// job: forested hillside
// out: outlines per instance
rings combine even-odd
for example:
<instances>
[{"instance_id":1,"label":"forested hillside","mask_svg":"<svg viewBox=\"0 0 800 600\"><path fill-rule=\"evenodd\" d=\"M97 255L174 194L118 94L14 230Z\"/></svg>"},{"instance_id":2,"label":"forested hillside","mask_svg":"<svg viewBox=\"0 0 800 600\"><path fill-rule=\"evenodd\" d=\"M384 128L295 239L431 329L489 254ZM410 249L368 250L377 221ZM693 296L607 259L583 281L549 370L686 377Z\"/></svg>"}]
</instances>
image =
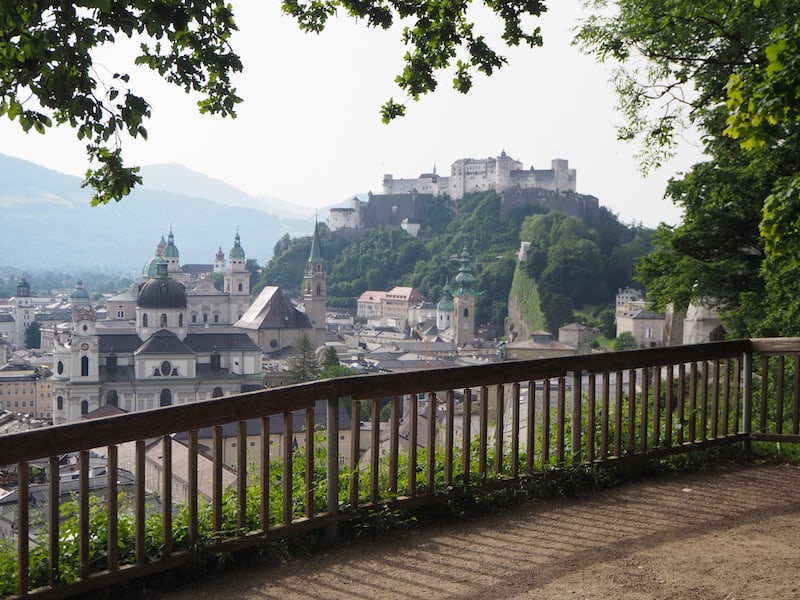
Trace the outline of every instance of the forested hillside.
<instances>
[{"instance_id":1,"label":"forested hillside","mask_svg":"<svg viewBox=\"0 0 800 600\"><path fill-rule=\"evenodd\" d=\"M631 285L635 259L649 252L651 231L640 227L623 225L605 208L590 223L555 212L545 213L535 207L518 210L502 221L499 216L500 198L494 191L466 196L455 208L446 198L437 198L424 215L420 238L415 238L398 228L384 228L361 232L333 233L321 226L321 241L328 274L328 306L354 308L357 297L367 289L386 290L398 285L416 287L432 301L439 301L443 285L455 277L458 267L455 257L462 251L468 252L472 262L477 288L483 292L477 303L477 323L492 325L501 335L504 330L508 301L521 240L531 242L531 251L524 267L537 283L547 325L554 328L573 319L572 310L586 305L613 304L616 288ZM277 285L294 295L299 295L303 272L310 250L311 237L293 238L286 235L275 245L273 258L265 267L255 294L265 285Z\"/></svg>"}]
</instances>

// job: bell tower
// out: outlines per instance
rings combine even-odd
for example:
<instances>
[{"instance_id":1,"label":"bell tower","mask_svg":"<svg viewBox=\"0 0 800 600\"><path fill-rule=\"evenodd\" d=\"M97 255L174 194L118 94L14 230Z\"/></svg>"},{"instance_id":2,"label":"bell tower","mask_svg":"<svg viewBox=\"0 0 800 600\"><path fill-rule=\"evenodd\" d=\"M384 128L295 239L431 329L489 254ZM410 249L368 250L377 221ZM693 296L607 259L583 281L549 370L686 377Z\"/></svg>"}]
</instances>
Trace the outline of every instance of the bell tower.
<instances>
[{"instance_id":1,"label":"bell tower","mask_svg":"<svg viewBox=\"0 0 800 600\"><path fill-rule=\"evenodd\" d=\"M465 247L459 257L460 266L458 274L455 278L455 286L452 293L453 297L453 315L454 341L458 347L462 347L473 342L475 329L475 312L476 298L482 294L474 289L474 278L470 265L470 259Z\"/></svg>"},{"instance_id":2,"label":"bell tower","mask_svg":"<svg viewBox=\"0 0 800 600\"><path fill-rule=\"evenodd\" d=\"M314 329L314 338L317 347L325 344L326 293L326 278L325 263L322 256L319 235L319 224L315 222L310 254L307 263L303 283L305 311L310 320Z\"/></svg>"}]
</instances>

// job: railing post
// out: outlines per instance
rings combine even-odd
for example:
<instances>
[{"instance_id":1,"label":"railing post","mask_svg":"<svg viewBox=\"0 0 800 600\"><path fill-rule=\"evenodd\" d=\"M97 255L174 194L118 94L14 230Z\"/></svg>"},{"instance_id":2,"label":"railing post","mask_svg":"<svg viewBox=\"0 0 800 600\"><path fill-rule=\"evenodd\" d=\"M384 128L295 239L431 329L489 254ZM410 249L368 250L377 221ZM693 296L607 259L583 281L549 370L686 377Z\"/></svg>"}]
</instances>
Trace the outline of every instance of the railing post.
<instances>
[{"instance_id":1,"label":"railing post","mask_svg":"<svg viewBox=\"0 0 800 600\"><path fill-rule=\"evenodd\" d=\"M746 351L743 357L743 375L744 379L743 384L742 405L742 430L746 437L744 444L745 451L749 453L751 449L751 443L750 436L752 432L753 373L753 358L752 351Z\"/></svg>"},{"instance_id":2,"label":"railing post","mask_svg":"<svg viewBox=\"0 0 800 600\"><path fill-rule=\"evenodd\" d=\"M18 480L17 547L18 583L18 591L20 596L26 596L29 589L29 556L30 522L29 505L30 501L29 490L29 465L26 461L18 464L17 469Z\"/></svg>"},{"instance_id":3,"label":"railing post","mask_svg":"<svg viewBox=\"0 0 800 600\"><path fill-rule=\"evenodd\" d=\"M582 376L581 371L574 371L571 373L572 381L572 405L571 410L572 414L571 437L571 446L572 462L575 466L581 462L581 443L582 431L581 422L582 402L581 394Z\"/></svg>"},{"instance_id":4,"label":"railing post","mask_svg":"<svg viewBox=\"0 0 800 600\"><path fill-rule=\"evenodd\" d=\"M339 449L338 445L339 431L339 398L328 398L327 405L327 510L330 516L334 517L327 529L328 540L332 541L338 535L338 522L337 518L339 511L338 501L339 471L339 465L338 461Z\"/></svg>"}]
</instances>

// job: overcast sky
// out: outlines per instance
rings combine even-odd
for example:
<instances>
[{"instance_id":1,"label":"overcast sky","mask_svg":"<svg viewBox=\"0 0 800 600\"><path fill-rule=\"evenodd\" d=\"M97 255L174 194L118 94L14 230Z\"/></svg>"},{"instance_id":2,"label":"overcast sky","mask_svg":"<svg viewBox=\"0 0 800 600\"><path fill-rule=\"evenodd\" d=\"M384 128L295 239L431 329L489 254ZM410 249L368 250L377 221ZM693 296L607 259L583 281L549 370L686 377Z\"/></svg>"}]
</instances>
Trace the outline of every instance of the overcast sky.
<instances>
[{"instance_id":1,"label":"overcast sky","mask_svg":"<svg viewBox=\"0 0 800 600\"><path fill-rule=\"evenodd\" d=\"M687 143L674 161L643 179L634 156L639 148L616 140L615 127L621 119L614 111L616 100L609 82L610 71L570 46L571 30L581 13L578 0L551 2L552 9L541 20L544 48L509 50L509 64L490 77L476 76L473 90L465 96L451 90L446 76L437 91L408 106L407 116L387 125L380 123L379 107L387 98L403 99L393 80L400 68L403 50L398 33L369 30L345 17L333 21L321 35L300 33L292 19L281 15L278 3L233 1L240 30L233 42L246 67L234 82L244 100L236 120L198 115L192 98L146 71L131 71L117 49L107 52L97 65L98 72L132 72L131 86L152 104L153 117L147 124L149 142L125 141L124 152L129 164L177 163L225 181L250 194L269 196L305 206L324 207L369 190L379 194L384 173L413 178L435 166L439 173L447 174L455 159L495 157L503 150L527 167L549 168L552 158L565 158L576 171L578 192L595 195L625 222L641 222L648 226L679 221L680 211L661 197L668 178L701 159L698 148ZM0 120L0 151L73 175L83 175L87 166L83 145L67 127L43 135L22 133L16 124ZM481 16L479 24L491 34L498 26Z\"/></svg>"}]
</instances>

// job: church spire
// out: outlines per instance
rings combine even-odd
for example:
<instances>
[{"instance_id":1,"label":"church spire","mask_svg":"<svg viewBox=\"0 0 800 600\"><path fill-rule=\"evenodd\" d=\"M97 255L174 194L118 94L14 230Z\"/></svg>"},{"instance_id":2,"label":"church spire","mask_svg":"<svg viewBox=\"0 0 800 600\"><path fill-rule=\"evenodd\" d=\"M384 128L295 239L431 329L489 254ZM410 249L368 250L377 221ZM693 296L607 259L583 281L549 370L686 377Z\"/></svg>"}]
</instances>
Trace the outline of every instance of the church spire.
<instances>
[{"instance_id":1,"label":"church spire","mask_svg":"<svg viewBox=\"0 0 800 600\"><path fill-rule=\"evenodd\" d=\"M321 253L321 247L319 239L318 227L318 223L315 219L315 223L314 232L312 238L312 242L311 249L308 261L309 264L314 263L325 263Z\"/></svg>"}]
</instances>

